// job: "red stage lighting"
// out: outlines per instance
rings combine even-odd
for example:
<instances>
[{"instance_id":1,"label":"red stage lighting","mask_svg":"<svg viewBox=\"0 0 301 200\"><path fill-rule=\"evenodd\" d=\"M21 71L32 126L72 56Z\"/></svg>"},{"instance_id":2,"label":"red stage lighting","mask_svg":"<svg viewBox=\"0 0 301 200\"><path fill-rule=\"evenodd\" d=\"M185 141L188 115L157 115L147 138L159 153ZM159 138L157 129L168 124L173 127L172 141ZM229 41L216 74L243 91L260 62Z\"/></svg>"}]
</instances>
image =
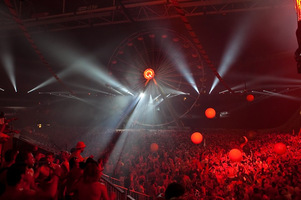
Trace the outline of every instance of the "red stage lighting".
<instances>
[{"instance_id":1,"label":"red stage lighting","mask_svg":"<svg viewBox=\"0 0 301 200\"><path fill-rule=\"evenodd\" d=\"M155 74L153 69L149 68L145 70L144 73L144 78L148 80L150 80L154 78Z\"/></svg>"}]
</instances>

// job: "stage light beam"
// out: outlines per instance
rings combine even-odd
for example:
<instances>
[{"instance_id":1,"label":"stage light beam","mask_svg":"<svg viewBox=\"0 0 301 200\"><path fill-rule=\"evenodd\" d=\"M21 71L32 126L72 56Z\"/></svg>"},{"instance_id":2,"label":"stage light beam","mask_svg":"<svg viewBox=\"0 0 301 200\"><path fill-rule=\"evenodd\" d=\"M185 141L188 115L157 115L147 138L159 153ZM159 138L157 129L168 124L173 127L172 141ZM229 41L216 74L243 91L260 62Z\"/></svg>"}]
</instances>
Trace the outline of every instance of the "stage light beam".
<instances>
[{"instance_id":1,"label":"stage light beam","mask_svg":"<svg viewBox=\"0 0 301 200\"><path fill-rule=\"evenodd\" d=\"M146 95L144 93L140 93L139 98L141 99Z\"/></svg>"},{"instance_id":2,"label":"stage light beam","mask_svg":"<svg viewBox=\"0 0 301 200\"><path fill-rule=\"evenodd\" d=\"M42 83L32 89L26 92L29 93L30 93L34 91L44 87L53 83L57 81L55 77L51 76L53 77L51 77ZM63 70L63 71L57 74L57 76L61 78L61 79L65 77L69 74L70 74L70 70L66 69L68 70Z\"/></svg>"},{"instance_id":3,"label":"stage light beam","mask_svg":"<svg viewBox=\"0 0 301 200\"><path fill-rule=\"evenodd\" d=\"M13 61L11 55L10 55L6 53L5 53L2 58L3 65L8 76L10 80L10 81L12 84L15 91L16 93L17 91L16 81L14 71L14 66Z\"/></svg>"},{"instance_id":4,"label":"stage light beam","mask_svg":"<svg viewBox=\"0 0 301 200\"><path fill-rule=\"evenodd\" d=\"M287 99L296 100L300 100L300 98L288 95L277 93L265 90L262 91L271 95L271 96L275 96Z\"/></svg>"},{"instance_id":5,"label":"stage light beam","mask_svg":"<svg viewBox=\"0 0 301 200\"><path fill-rule=\"evenodd\" d=\"M111 76L105 71L100 68L100 66L88 61L82 65L86 67L80 67L80 72L88 77L93 80L97 82L105 85L106 84L111 85L112 87L120 89L121 91L126 93L132 96L134 96L134 94L125 87L115 79Z\"/></svg>"},{"instance_id":6,"label":"stage light beam","mask_svg":"<svg viewBox=\"0 0 301 200\"><path fill-rule=\"evenodd\" d=\"M246 38L248 30L250 29L250 22L251 18L245 18L241 23L241 24L238 29L238 30L234 36L230 41L222 59L222 61L218 69L218 72L222 78L227 72L228 72L231 66L234 62L237 57ZM209 95L217 85L219 81L217 77L215 77L211 88L209 92Z\"/></svg>"},{"instance_id":7,"label":"stage light beam","mask_svg":"<svg viewBox=\"0 0 301 200\"><path fill-rule=\"evenodd\" d=\"M177 70L179 70L185 79L194 89L198 94L200 94L195 81L189 68L186 60L182 54L174 48L172 48L172 46L166 49L166 50L169 54L172 59L174 65L176 66Z\"/></svg>"}]
</instances>

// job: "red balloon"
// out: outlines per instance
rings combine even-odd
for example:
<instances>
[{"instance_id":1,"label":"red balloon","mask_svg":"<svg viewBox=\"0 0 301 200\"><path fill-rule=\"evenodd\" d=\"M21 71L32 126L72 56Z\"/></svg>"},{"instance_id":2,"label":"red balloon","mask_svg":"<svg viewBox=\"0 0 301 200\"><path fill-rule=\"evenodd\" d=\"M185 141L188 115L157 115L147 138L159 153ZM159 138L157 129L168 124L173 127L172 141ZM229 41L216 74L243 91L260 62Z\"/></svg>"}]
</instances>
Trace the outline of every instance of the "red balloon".
<instances>
[{"instance_id":1,"label":"red balloon","mask_svg":"<svg viewBox=\"0 0 301 200\"><path fill-rule=\"evenodd\" d=\"M242 160L242 154L240 150L238 149L232 149L229 153L229 157L231 161L236 162L237 162Z\"/></svg>"},{"instance_id":2,"label":"red balloon","mask_svg":"<svg viewBox=\"0 0 301 200\"><path fill-rule=\"evenodd\" d=\"M287 148L285 144L281 143L276 143L274 146L274 150L277 154L281 155L285 153L286 153Z\"/></svg>"},{"instance_id":3,"label":"red balloon","mask_svg":"<svg viewBox=\"0 0 301 200\"><path fill-rule=\"evenodd\" d=\"M158 145L157 143L152 143L150 147L152 152L154 152L158 151L159 146Z\"/></svg>"},{"instance_id":4,"label":"red balloon","mask_svg":"<svg viewBox=\"0 0 301 200\"><path fill-rule=\"evenodd\" d=\"M203 138L202 134L198 132L196 132L191 135L191 140L194 144L198 144L202 142Z\"/></svg>"},{"instance_id":5,"label":"red balloon","mask_svg":"<svg viewBox=\"0 0 301 200\"><path fill-rule=\"evenodd\" d=\"M206 117L212 119L210 118L214 118L216 114L216 111L212 108L207 108L205 112Z\"/></svg>"},{"instance_id":6,"label":"red balloon","mask_svg":"<svg viewBox=\"0 0 301 200\"><path fill-rule=\"evenodd\" d=\"M254 95L250 94L248 95L247 95L246 99L248 100L246 101L252 102L254 99Z\"/></svg>"}]
</instances>

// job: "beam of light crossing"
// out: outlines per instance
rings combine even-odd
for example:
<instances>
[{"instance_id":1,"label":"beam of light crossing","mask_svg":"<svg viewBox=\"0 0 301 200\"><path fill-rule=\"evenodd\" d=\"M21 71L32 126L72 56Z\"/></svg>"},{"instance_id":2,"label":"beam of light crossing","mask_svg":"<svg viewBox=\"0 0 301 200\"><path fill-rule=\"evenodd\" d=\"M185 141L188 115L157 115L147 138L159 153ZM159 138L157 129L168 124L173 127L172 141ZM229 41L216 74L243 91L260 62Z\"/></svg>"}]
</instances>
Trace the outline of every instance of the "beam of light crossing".
<instances>
[{"instance_id":1,"label":"beam of light crossing","mask_svg":"<svg viewBox=\"0 0 301 200\"><path fill-rule=\"evenodd\" d=\"M105 71L100 69L100 67L92 63L85 63L84 65L85 67L80 68L80 72L83 74L84 74L91 79L99 83L104 84L104 83L108 85L112 86L112 88L117 88L126 93L132 96L134 96L134 94L126 88L116 80L112 77Z\"/></svg>"},{"instance_id":2,"label":"beam of light crossing","mask_svg":"<svg viewBox=\"0 0 301 200\"><path fill-rule=\"evenodd\" d=\"M271 95L271 96L275 96L287 99L296 100L301 100L301 98L296 97L292 96L279 93L272 92L270 91L264 90L262 91Z\"/></svg>"},{"instance_id":3,"label":"beam of light crossing","mask_svg":"<svg viewBox=\"0 0 301 200\"><path fill-rule=\"evenodd\" d=\"M166 50L171 58L172 58L173 63L181 74L182 74L185 79L194 89L198 94L200 94L194 79L187 63L184 57L181 53L171 46L172 47L167 48Z\"/></svg>"},{"instance_id":4,"label":"beam of light crossing","mask_svg":"<svg viewBox=\"0 0 301 200\"><path fill-rule=\"evenodd\" d=\"M127 105L129 106L125 106L123 113L121 114L118 120L118 122L116 128L118 128L122 122L126 119L126 118L130 113L130 118L127 123L127 125L130 121L131 123L131 119L141 99L139 96L133 98L135 99Z\"/></svg>"},{"instance_id":5,"label":"beam of light crossing","mask_svg":"<svg viewBox=\"0 0 301 200\"><path fill-rule=\"evenodd\" d=\"M159 102L163 101L163 99L159 99L158 101L152 101L155 103L151 104L149 104L150 100L149 98L145 98L145 95L142 99L139 94L136 102L135 100L135 106L129 116L129 118L126 124L127 129L129 127L137 121L140 121L142 117L143 118L146 120L149 119L158 119L157 114L155 111L155 105L153 104L156 104ZM144 90L144 95L146 94L150 94L150 87L147 87L145 91Z\"/></svg>"},{"instance_id":6,"label":"beam of light crossing","mask_svg":"<svg viewBox=\"0 0 301 200\"><path fill-rule=\"evenodd\" d=\"M75 86L75 87L83 89L90 91L91 91L102 94L112 96L116 96L115 94L106 92L98 89L93 88L80 84L73 83L69 83L69 85Z\"/></svg>"},{"instance_id":7,"label":"beam of light crossing","mask_svg":"<svg viewBox=\"0 0 301 200\"><path fill-rule=\"evenodd\" d=\"M47 80L37 86L32 89L26 92L29 93L30 93L46 86L56 82L57 81L55 77L51 76L53 77L51 77ZM67 69L66 69L57 74L58 77L60 77L60 79L64 78L69 75L72 71L72 70L73 69L69 68Z\"/></svg>"},{"instance_id":8,"label":"beam of light crossing","mask_svg":"<svg viewBox=\"0 0 301 200\"><path fill-rule=\"evenodd\" d=\"M39 92L39 94L46 94L55 96L65 98L72 99L88 104L94 107L98 108L97 106L87 100L71 94L70 92Z\"/></svg>"},{"instance_id":9,"label":"beam of light crossing","mask_svg":"<svg viewBox=\"0 0 301 200\"><path fill-rule=\"evenodd\" d=\"M281 81L288 83L301 83L301 80L297 79L284 78L278 77L274 77L266 76L258 77L254 76L254 79L245 83L240 84L230 88L234 91L240 89L249 89L245 87L252 87L254 90L254 86L258 85L257 88L262 88L262 84L265 82L274 81L283 82ZM278 84L274 83L276 84L264 84L264 87L267 88L287 88L296 87L300 87L300 85L296 84L297 85L291 84ZM229 92L228 90L223 90L218 93L221 94Z\"/></svg>"},{"instance_id":10,"label":"beam of light crossing","mask_svg":"<svg viewBox=\"0 0 301 200\"><path fill-rule=\"evenodd\" d=\"M84 52L79 51L78 47L69 48L66 52L57 51L57 49L64 48L66 51L66 46L60 45L64 43L60 43L47 42L53 40L43 40L39 42L45 48L50 49L49 53L59 61L59 63L64 63L65 66L67 66L61 73L57 74L59 78L71 73L79 73L85 75L89 78L98 82L104 83L103 82L107 83L115 88L122 88L123 92L128 94L134 96L133 93L119 83L102 70L100 69L99 64L94 64L93 57L92 55L85 55L83 59ZM34 88L28 91L29 93L46 86L56 81L55 79L47 80ZM59 38L57 38L59 42ZM66 72L66 75L62 75L65 74ZM74 50L77 49L77 51Z\"/></svg>"},{"instance_id":11,"label":"beam of light crossing","mask_svg":"<svg viewBox=\"0 0 301 200\"><path fill-rule=\"evenodd\" d=\"M239 26L237 31L235 35L230 41L223 57L220 65L218 69L218 72L222 78L227 72L228 72L231 66L235 61L235 60L238 56L242 46L246 38L247 34L248 31L251 26L250 27L250 22L251 18L245 18L242 22L241 20L241 25ZM217 77L215 77L211 88L209 92L209 95L217 85L219 81Z\"/></svg>"},{"instance_id":12,"label":"beam of light crossing","mask_svg":"<svg viewBox=\"0 0 301 200\"><path fill-rule=\"evenodd\" d=\"M287 95L285 95L278 93L273 93L268 91L268 93L266 90L262 90L265 92L256 91L252 91L252 93L256 94L260 94L266 97L265 98L267 98L267 96L270 97L276 96L279 97L289 99L296 101L300 101L301 99L301 98L291 96ZM265 99L263 97L262 96L261 100ZM258 98L257 99L258 101Z\"/></svg>"},{"instance_id":13,"label":"beam of light crossing","mask_svg":"<svg viewBox=\"0 0 301 200\"><path fill-rule=\"evenodd\" d=\"M153 99L155 101L162 95L160 94Z\"/></svg>"},{"instance_id":14,"label":"beam of light crossing","mask_svg":"<svg viewBox=\"0 0 301 200\"><path fill-rule=\"evenodd\" d=\"M105 82L109 83L111 85L115 87L113 88L120 88L123 92L133 96L133 94L127 89L120 84L97 66L92 64L85 60L81 60L72 66L68 68L57 74L60 78L63 78L71 74L76 72L86 76L91 79L97 82L102 84ZM56 78L52 77L47 80L34 88L28 91L28 93L29 93L56 82Z\"/></svg>"},{"instance_id":15,"label":"beam of light crossing","mask_svg":"<svg viewBox=\"0 0 301 200\"><path fill-rule=\"evenodd\" d=\"M29 93L30 93L34 91L44 87L56 81L57 80L53 77L50 78L37 86L32 89L26 92Z\"/></svg>"},{"instance_id":16,"label":"beam of light crossing","mask_svg":"<svg viewBox=\"0 0 301 200\"><path fill-rule=\"evenodd\" d=\"M179 95L188 95L190 94L182 91L176 90L171 88L162 86L162 89L164 87L164 91L166 94Z\"/></svg>"},{"instance_id":17,"label":"beam of light crossing","mask_svg":"<svg viewBox=\"0 0 301 200\"><path fill-rule=\"evenodd\" d=\"M57 80L53 77L51 77L45 81L32 89L27 92L28 93L30 93L37 90L49 85L56 82ZM79 67L75 68L77 67L71 67L69 68L68 68L64 70L57 74L57 76L61 78L61 79L67 76L73 72L77 70L75 69L79 69Z\"/></svg>"}]
</instances>

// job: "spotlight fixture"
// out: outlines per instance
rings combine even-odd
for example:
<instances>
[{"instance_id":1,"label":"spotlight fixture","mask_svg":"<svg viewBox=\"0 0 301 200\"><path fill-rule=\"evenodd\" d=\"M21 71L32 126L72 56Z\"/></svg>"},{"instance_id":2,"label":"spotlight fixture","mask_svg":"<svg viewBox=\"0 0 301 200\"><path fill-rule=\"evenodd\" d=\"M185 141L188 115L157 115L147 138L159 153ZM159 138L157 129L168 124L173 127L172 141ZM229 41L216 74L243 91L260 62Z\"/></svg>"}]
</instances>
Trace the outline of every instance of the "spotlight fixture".
<instances>
[{"instance_id":1,"label":"spotlight fixture","mask_svg":"<svg viewBox=\"0 0 301 200\"><path fill-rule=\"evenodd\" d=\"M145 96L145 94L141 92L139 96L141 99Z\"/></svg>"}]
</instances>

